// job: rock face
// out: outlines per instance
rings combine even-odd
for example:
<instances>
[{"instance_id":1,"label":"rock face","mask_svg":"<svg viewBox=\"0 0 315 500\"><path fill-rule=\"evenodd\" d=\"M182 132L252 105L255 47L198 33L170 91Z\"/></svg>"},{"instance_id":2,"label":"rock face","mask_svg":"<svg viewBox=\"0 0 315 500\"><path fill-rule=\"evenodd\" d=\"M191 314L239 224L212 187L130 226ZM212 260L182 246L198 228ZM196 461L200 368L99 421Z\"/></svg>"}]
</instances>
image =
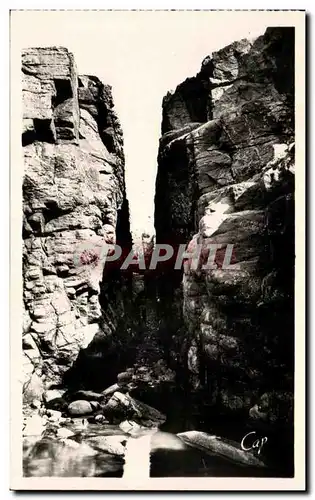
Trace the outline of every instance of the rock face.
<instances>
[{"instance_id":1,"label":"rock face","mask_svg":"<svg viewBox=\"0 0 315 500\"><path fill-rule=\"evenodd\" d=\"M76 359L80 349L86 348L100 330L100 319L104 324L99 298L103 270L102 253L105 243L116 243L122 236L130 241L128 207L125 192L123 142L121 129L113 108L113 102L110 87L101 83L96 77L78 75L72 55L64 48L29 48L22 52L23 101L23 132L22 137L25 170L23 186L24 213L23 230L24 252L23 256L24 300L25 305L23 343L25 366L24 396L26 400L40 397L45 387L60 383L63 376Z\"/></svg>"},{"instance_id":2,"label":"rock face","mask_svg":"<svg viewBox=\"0 0 315 500\"><path fill-rule=\"evenodd\" d=\"M173 323L177 314L173 333L177 331L178 345L182 344L181 356L195 385L205 390L207 402L220 414L247 413L255 404L259 408L259 397L272 392L273 400L286 400L286 405L277 405L278 411L272 411L274 423L281 419L281 408L285 408L285 419L288 423L292 417L294 354L294 28L268 28L264 35L254 41L242 40L226 47L204 60L199 74L179 85L173 94L168 94L163 100L163 118L155 201L156 243L188 244L192 252L197 243L204 248L210 243L221 245L216 257L217 269L203 270L200 264L196 270L186 264L183 276L170 269L159 286L170 291L164 309ZM234 245L229 270L221 267L228 243ZM181 319L177 304L180 300L186 328L180 328ZM206 262L208 254L204 251L202 262Z\"/></svg>"}]
</instances>

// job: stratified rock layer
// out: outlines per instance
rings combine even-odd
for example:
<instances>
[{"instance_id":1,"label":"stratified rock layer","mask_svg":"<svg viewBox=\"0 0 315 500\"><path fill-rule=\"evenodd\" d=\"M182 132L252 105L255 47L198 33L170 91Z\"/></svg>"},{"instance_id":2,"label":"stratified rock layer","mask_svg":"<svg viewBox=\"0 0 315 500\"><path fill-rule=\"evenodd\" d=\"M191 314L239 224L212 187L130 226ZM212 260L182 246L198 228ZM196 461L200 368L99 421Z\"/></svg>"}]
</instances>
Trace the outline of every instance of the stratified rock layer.
<instances>
[{"instance_id":1,"label":"stratified rock layer","mask_svg":"<svg viewBox=\"0 0 315 500\"><path fill-rule=\"evenodd\" d=\"M185 268L180 287L175 273L167 272L162 286L171 289L173 284L173 306L168 295L165 307L173 323L179 295L182 289L183 311L186 329L179 329L182 358L189 369L194 386L206 389L205 401L222 414L251 411L250 417L270 422L287 422L292 419L294 330L294 28L268 28L265 34L254 41L243 40L234 43L205 59L199 74L179 85L173 94L168 94L163 100L163 118L156 189L155 210L156 239L158 243L187 243L192 250L197 243L204 246L210 243L222 244L217 261L222 262L227 244L234 244L231 268L210 270ZM261 396L270 402L262 409L259 402ZM178 314L178 328L181 321Z\"/></svg>"},{"instance_id":2,"label":"stratified rock layer","mask_svg":"<svg viewBox=\"0 0 315 500\"><path fill-rule=\"evenodd\" d=\"M28 400L39 398L45 386L60 383L63 375L75 360L81 348L85 348L99 331L99 322L101 315L99 296L103 270L102 252L105 243L116 243L122 222L126 225L125 238L129 237L128 206L125 196L123 142L121 129L114 111L110 87L101 83L96 77L78 76L72 55L64 48L29 48L22 53L23 99L23 132L22 137L25 170L23 186L24 214L23 229L24 251L23 257L24 299L25 308L23 342L25 368L24 398Z\"/></svg>"}]
</instances>

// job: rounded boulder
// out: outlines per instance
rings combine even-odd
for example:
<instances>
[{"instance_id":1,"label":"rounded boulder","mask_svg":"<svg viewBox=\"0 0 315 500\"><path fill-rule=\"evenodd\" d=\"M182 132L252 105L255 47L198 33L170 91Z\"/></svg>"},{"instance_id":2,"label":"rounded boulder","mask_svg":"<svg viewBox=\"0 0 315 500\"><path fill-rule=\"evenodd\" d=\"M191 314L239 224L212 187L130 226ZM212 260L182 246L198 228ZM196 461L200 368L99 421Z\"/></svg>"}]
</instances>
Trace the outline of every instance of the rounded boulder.
<instances>
[{"instance_id":1,"label":"rounded boulder","mask_svg":"<svg viewBox=\"0 0 315 500\"><path fill-rule=\"evenodd\" d=\"M68 405L68 413L73 416L80 416L87 415L92 413L93 409L89 401L83 400L76 400L78 401L74 401Z\"/></svg>"}]
</instances>

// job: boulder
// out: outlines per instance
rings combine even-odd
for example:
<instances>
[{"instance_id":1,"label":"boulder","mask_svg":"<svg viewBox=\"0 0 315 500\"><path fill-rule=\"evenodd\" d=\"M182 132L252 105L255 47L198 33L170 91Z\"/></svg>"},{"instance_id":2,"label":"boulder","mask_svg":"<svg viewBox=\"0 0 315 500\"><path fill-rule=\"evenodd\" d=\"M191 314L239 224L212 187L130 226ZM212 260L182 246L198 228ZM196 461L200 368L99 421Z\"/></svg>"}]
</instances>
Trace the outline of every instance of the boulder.
<instances>
[{"instance_id":1,"label":"boulder","mask_svg":"<svg viewBox=\"0 0 315 500\"><path fill-rule=\"evenodd\" d=\"M132 374L133 373L125 371L127 372L122 372L117 375L117 378L118 384L125 383L131 381L132 377Z\"/></svg>"},{"instance_id":2,"label":"boulder","mask_svg":"<svg viewBox=\"0 0 315 500\"><path fill-rule=\"evenodd\" d=\"M239 443L225 440L222 438L202 432L196 431L187 431L176 435L187 444L209 453L221 456L239 464L244 465L258 467L266 467L263 461L255 456L251 452L242 450Z\"/></svg>"},{"instance_id":3,"label":"boulder","mask_svg":"<svg viewBox=\"0 0 315 500\"><path fill-rule=\"evenodd\" d=\"M51 402L52 401L63 397L63 396L66 391L65 389L51 389L44 392L43 398L46 404Z\"/></svg>"},{"instance_id":4,"label":"boulder","mask_svg":"<svg viewBox=\"0 0 315 500\"><path fill-rule=\"evenodd\" d=\"M68 413L72 416L82 416L91 414L93 411L93 409L91 405L88 401L84 400L78 400L73 402L68 405Z\"/></svg>"},{"instance_id":5,"label":"boulder","mask_svg":"<svg viewBox=\"0 0 315 500\"><path fill-rule=\"evenodd\" d=\"M57 430L57 435L56 433L57 438L64 439L66 439L74 435L74 431L73 433L71 430L64 427L62 427Z\"/></svg>"},{"instance_id":6,"label":"boulder","mask_svg":"<svg viewBox=\"0 0 315 500\"><path fill-rule=\"evenodd\" d=\"M162 424L166 419L165 415L150 406L138 401L130 396L119 392L115 392L108 402L103 408L104 415L110 420L114 421L121 420L119 421L132 420L142 425L150 427Z\"/></svg>"},{"instance_id":7,"label":"boulder","mask_svg":"<svg viewBox=\"0 0 315 500\"><path fill-rule=\"evenodd\" d=\"M112 436L99 436L91 437L87 439L87 443L97 451L106 452L115 455L124 455L125 450L124 446L126 442L126 436L122 435L116 435Z\"/></svg>"},{"instance_id":8,"label":"boulder","mask_svg":"<svg viewBox=\"0 0 315 500\"><path fill-rule=\"evenodd\" d=\"M119 390L119 388L120 388L118 384L114 384L107 388L102 392L103 396L108 396Z\"/></svg>"}]
</instances>

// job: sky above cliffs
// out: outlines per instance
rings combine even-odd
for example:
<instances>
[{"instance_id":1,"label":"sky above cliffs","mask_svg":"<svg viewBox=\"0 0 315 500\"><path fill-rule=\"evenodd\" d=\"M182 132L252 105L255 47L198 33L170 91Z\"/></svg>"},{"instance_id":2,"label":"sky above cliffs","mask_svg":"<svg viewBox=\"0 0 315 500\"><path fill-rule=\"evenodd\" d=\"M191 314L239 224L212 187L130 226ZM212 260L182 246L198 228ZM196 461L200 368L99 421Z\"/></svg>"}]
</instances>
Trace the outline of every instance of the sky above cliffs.
<instances>
[{"instance_id":1,"label":"sky above cliffs","mask_svg":"<svg viewBox=\"0 0 315 500\"><path fill-rule=\"evenodd\" d=\"M274 14L271 20L268 11L258 13L246 12L184 11L177 12L153 11L128 12L124 11L19 11L12 14L12 29L15 49L39 46L65 46L73 53L79 73L97 75L104 83L112 85L115 108L123 128L125 148L127 196L130 204L132 233L136 238L144 231L154 233L154 196L158 146L161 128L162 108L162 97L170 90L174 90L179 83L198 72L204 57L232 42L244 38L254 38L262 34L269 25L281 25L281 17Z\"/></svg>"}]
</instances>

